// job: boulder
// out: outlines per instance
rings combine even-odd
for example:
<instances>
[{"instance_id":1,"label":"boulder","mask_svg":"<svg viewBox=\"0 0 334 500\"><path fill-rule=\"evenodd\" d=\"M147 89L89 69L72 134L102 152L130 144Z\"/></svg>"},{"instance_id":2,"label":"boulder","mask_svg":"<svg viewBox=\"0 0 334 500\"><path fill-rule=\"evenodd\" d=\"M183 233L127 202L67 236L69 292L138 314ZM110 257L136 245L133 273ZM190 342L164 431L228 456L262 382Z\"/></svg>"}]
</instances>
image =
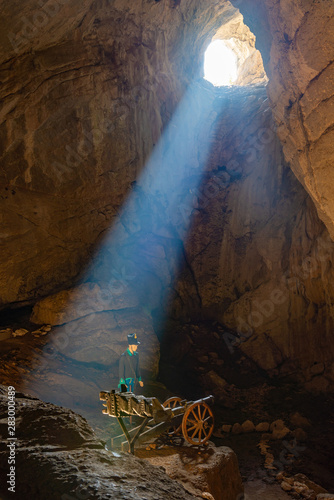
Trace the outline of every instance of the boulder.
<instances>
[{"instance_id":1,"label":"boulder","mask_svg":"<svg viewBox=\"0 0 334 500\"><path fill-rule=\"evenodd\" d=\"M138 299L135 294L133 288L125 285L121 288L117 288L103 284L91 283L83 283L75 288L62 291L47 297L37 302L34 307L31 317L31 321L36 324L62 325L97 312L108 311L136 307L138 304Z\"/></svg>"},{"instance_id":2,"label":"boulder","mask_svg":"<svg viewBox=\"0 0 334 500\"><path fill-rule=\"evenodd\" d=\"M284 427L281 429L274 429L272 432L272 439L278 439L276 440L282 439L290 433L290 429L286 428L288 427Z\"/></svg>"},{"instance_id":3,"label":"boulder","mask_svg":"<svg viewBox=\"0 0 334 500\"><path fill-rule=\"evenodd\" d=\"M255 429L254 423L252 422L253 421L247 420L241 424L242 430L242 432L246 433L253 432Z\"/></svg>"},{"instance_id":4,"label":"boulder","mask_svg":"<svg viewBox=\"0 0 334 500\"><path fill-rule=\"evenodd\" d=\"M61 353L80 362L89 363L96 363L110 367L118 363L119 357L128 348L127 337L129 333L136 332L140 342L138 352L140 356L140 365L142 370L154 378L158 372L160 347L149 316L139 311L133 310L121 311L93 313L61 326L54 328L50 337L50 343Z\"/></svg>"},{"instance_id":5,"label":"boulder","mask_svg":"<svg viewBox=\"0 0 334 500\"><path fill-rule=\"evenodd\" d=\"M324 363L320 362L321 363L314 363L310 368L310 372L312 376L314 376L322 374L325 370L325 368Z\"/></svg>"},{"instance_id":6,"label":"boulder","mask_svg":"<svg viewBox=\"0 0 334 500\"><path fill-rule=\"evenodd\" d=\"M29 330L22 328L15 330L12 335L14 336L12 337L18 337L18 336L20 337L25 335L30 332L29 331Z\"/></svg>"},{"instance_id":7,"label":"boulder","mask_svg":"<svg viewBox=\"0 0 334 500\"><path fill-rule=\"evenodd\" d=\"M273 432L275 430L280 430L284 428L285 426L284 421L280 419L278 419L270 424L270 431Z\"/></svg>"},{"instance_id":8,"label":"boulder","mask_svg":"<svg viewBox=\"0 0 334 500\"><path fill-rule=\"evenodd\" d=\"M294 481L292 488L296 493L303 496L304 498L308 493L309 491L305 484L301 483L297 481Z\"/></svg>"},{"instance_id":9,"label":"boulder","mask_svg":"<svg viewBox=\"0 0 334 500\"><path fill-rule=\"evenodd\" d=\"M295 440L303 442L307 440L307 435L305 431L301 428L298 428L294 430L292 434L297 439Z\"/></svg>"},{"instance_id":10,"label":"boulder","mask_svg":"<svg viewBox=\"0 0 334 500\"><path fill-rule=\"evenodd\" d=\"M232 428L232 434L238 434L242 433L242 428L240 424L239 423L235 423Z\"/></svg>"},{"instance_id":11,"label":"boulder","mask_svg":"<svg viewBox=\"0 0 334 500\"><path fill-rule=\"evenodd\" d=\"M169 477L176 480L184 485L185 489L191 494L200 496L203 498L212 498L216 500L235 500L238 498L243 498L243 487L238 465L237 457L233 451L227 447L215 447L211 442L207 447L199 452L188 446L180 449L175 447L169 450L168 454L164 453L164 450L151 450L148 452L145 450L138 450L137 455L147 460L152 464L164 469Z\"/></svg>"},{"instance_id":12,"label":"boulder","mask_svg":"<svg viewBox=\"0 0 334 500\"><path fill-rule=\"evenodd\" d=\"M208 383L212 388L213 392L216 392L215 391L219 394L224 394L225 390L228 386L228 384L225 379L224 379L217 374L214 370L211 370L205 374L205 378L208 382Z\"/></svg>"},{"instance_id":13,"label":"boulder","mask_svg":"<svg viewBox=\"0 0 334 500\"><path fill-rule=\"evenodd\" d=\"M290 491L292 490L292 486L287 482L286 481L282 481L281 484L281 488L285 491Z\"/></svg>"},{"instance_id":14,"label":"boulder","mask_svg":"<svg viewBox=\"0 0 334 500\"><path fill-rule=\"evenodd\" d=\"M320 376L316 376L309 381L304 384L306 389L311 392L319 393L324 392L331 390L331 382L326 376L318 375Z\"/></svg>"},{"instance_id":15,"label":"boulder","mask_svg":"<svg viewBox=\"0 0 334 500\"><path fill-rule=\"evenodd\" d=\"M256 432L267 432L269 430L269 426L270 426L268 422L260 422L262 423L257 424L255 428Z\"/></svg>"},{"instance_id":16,"label":"boulder","mask_svg":"<svg viewBox=\"0 0 334 500\"><path fill-rule=\"evenodd\" d=\"M311 425L310 421L305 417L300 414L299 412L295 412L295 413L291 415L290 420L291 425L295 427L299 427L304 429L308 429Z\"/></svg>"},{"instance_id":17,"label":"boulder","mask_svg":"<svg viewBox=\"0 0 334 500\"><path fill-rule=\"evenodd\" d=\"M201 364L205 364L208 363L209 359L210 358L206 355L203 355L198 357L198 362L203 363Z\"/></svg>"},{"instance_id":18,"label":"boulder","mask_svg":"<svg viewBox=\"0 0 334 500\"><path fill-rule=\"evenodd\" d=\"M6 340L12 337L13 333L13 330L11 328L7 328L7 329L0 330L0 341L2 340Z\"/></svg>"},{"instance_id":19,"label":"boulder","mask_svg":"<svg viewBox=\"0 0 334 500\"><path fill-rule=\"evenodd\" d=\"M290 429L285 426L284 421L279 419L275 421L270 425L270 429L272 433L272 438L275 439L282 439L287 435L290 433Z\"/></svg>"}]
</instances>

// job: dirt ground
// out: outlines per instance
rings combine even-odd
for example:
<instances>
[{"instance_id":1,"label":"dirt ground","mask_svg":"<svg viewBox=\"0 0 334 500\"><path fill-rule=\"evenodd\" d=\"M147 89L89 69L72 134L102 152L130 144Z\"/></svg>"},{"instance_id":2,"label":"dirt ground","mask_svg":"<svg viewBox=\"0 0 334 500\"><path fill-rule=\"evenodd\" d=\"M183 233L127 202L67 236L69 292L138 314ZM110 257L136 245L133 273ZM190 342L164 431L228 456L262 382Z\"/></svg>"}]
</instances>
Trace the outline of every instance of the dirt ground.
<instances>
[{"instance_id":1,"label":"dirt ground","mask_svg":"<svg viewBox=\"0 0 334 500\"><path fill-rule=\"evenodd\" d=\"M262 481L258 480L259 481L248 481L244 483L245 491L245 496L244 500L291 500L291 496L284 492L278 484L270 485L267 484Z\"/></svg>"}]
</instances>

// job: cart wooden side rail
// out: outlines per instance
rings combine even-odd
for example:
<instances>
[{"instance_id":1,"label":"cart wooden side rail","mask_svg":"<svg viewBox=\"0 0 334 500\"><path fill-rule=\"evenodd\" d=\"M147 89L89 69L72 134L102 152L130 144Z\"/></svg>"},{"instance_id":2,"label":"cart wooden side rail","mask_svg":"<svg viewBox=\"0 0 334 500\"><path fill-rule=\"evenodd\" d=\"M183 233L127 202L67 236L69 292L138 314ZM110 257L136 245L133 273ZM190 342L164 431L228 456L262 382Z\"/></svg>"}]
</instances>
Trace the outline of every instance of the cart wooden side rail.
<instances>
[{"instance_id":1,"label":"cart wooden side rail","mask_svg":"<svg viewBox=\"0 0 334 500\"><path fill-rule=\"evenodd\" d=\"M127 442L129 446L129 452L134 453L134 447L135 443L139 444L158 436L167 430L169 434L177 433L182 430L183 437L191 444L196 445L201 445L207 442L213 432L214 424L214 419L212 411L209 405L213 403L213 395L194 401L181 400L181 398L174 397L170 398L162 404L156 397L146 397L129 392L120 392L113 390L111 392L103 391L100 392L100 400L104 401L103 406L107 407L101 412L116 418L123 432L123 434L112 439L112 447L116 446L117 442L125 436L127 441L122 443L122 448ZM124 422L123 418L135 415L143 418L142 424L133 429L128 430ZM148 429L144 431L147 425Z\"/></svg>"}]
</instances>

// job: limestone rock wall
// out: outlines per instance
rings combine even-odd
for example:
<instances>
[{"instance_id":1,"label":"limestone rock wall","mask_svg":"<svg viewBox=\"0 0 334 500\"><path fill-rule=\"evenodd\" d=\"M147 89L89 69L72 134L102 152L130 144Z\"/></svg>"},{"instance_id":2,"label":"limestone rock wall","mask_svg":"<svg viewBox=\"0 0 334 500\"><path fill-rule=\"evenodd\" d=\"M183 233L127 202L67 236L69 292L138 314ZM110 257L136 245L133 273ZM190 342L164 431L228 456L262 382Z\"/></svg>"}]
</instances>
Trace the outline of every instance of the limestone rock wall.
<instances>
[{"instance_id":1,"label":"limestone rock wall","mask_svg":"<svg viewBox=\"0 0 334 500\"><path fill-rule=\"evenodd\" d=\"M240 349L270 375L296 375L311 388L326 389L333 386L333 281L332 266L334 246L327 230L318 217L313 203L285 163L276 133L268 100L263 92L245 94L232 90L233 98L226 103L221 113L217 116L218 132L213 139L210 166L195 203L193 226L186 244L187 261L193 270L201 301L202 317L216 320L238 334L234 337L226 337L230 352Z\"/></svg>"},{"instance_id":2,"label":"limestone rock wall","mask_svg":"<svg viewBox=\"0 0 334 500\"><path fill-rule=\"evenodd\" d=\"M128 347L127 335L136 331L141 345L141 369L145 377L157 377L159 365L159 343L153 328L151 317L139 309L136 296L131 289L118 294L104 283L85 283L72 290L63 291L41 300L35 305L31 319L33 323L42 324L47 323L55 327L52 332L51 346L60 353L74 360L88 364L95 363L103 365L108 369L112 368L118 377L118 364L120 356Z\"/></svg>"},{"instance_id":3,"label":"limestone rock wall","mask_svg":"<svg viewBox=\"0 0 334 500\"><path fill-rule=\"evenodd\" d=\"M333 239L334 233L333 175L332 170L333 158L333 125L334 121L333 112L334 8L332 0L313 1L309 0L268 0L260 3L253 0L238 0L234 2L245 16L245 22L249 24L258 39L258 46L264 57L265 66L269 79L268 92L285 157L297 177L311 196L317 209L319 217L324 221Z\"/></svg>"}]
</instances>

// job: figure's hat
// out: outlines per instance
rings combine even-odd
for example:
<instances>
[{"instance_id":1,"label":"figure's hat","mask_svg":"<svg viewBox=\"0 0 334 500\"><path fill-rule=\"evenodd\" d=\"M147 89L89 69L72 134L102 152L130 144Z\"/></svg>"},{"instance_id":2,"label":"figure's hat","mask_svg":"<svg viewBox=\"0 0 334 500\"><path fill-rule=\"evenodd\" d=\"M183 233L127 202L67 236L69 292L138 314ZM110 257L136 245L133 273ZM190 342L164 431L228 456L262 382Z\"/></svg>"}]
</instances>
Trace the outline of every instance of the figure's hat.
<instances>
[{"instance_id":1,"label":"figure's hat","mask_svg":"<svg viewBox=\"0 0 334 500\"><path fill-rule=\"evenodd\" d=\"M140 343L137 338L137 334L136 333L132 333L127 336L128 341L128 345L139 345Z\"/></svg>"}]
</instances>

